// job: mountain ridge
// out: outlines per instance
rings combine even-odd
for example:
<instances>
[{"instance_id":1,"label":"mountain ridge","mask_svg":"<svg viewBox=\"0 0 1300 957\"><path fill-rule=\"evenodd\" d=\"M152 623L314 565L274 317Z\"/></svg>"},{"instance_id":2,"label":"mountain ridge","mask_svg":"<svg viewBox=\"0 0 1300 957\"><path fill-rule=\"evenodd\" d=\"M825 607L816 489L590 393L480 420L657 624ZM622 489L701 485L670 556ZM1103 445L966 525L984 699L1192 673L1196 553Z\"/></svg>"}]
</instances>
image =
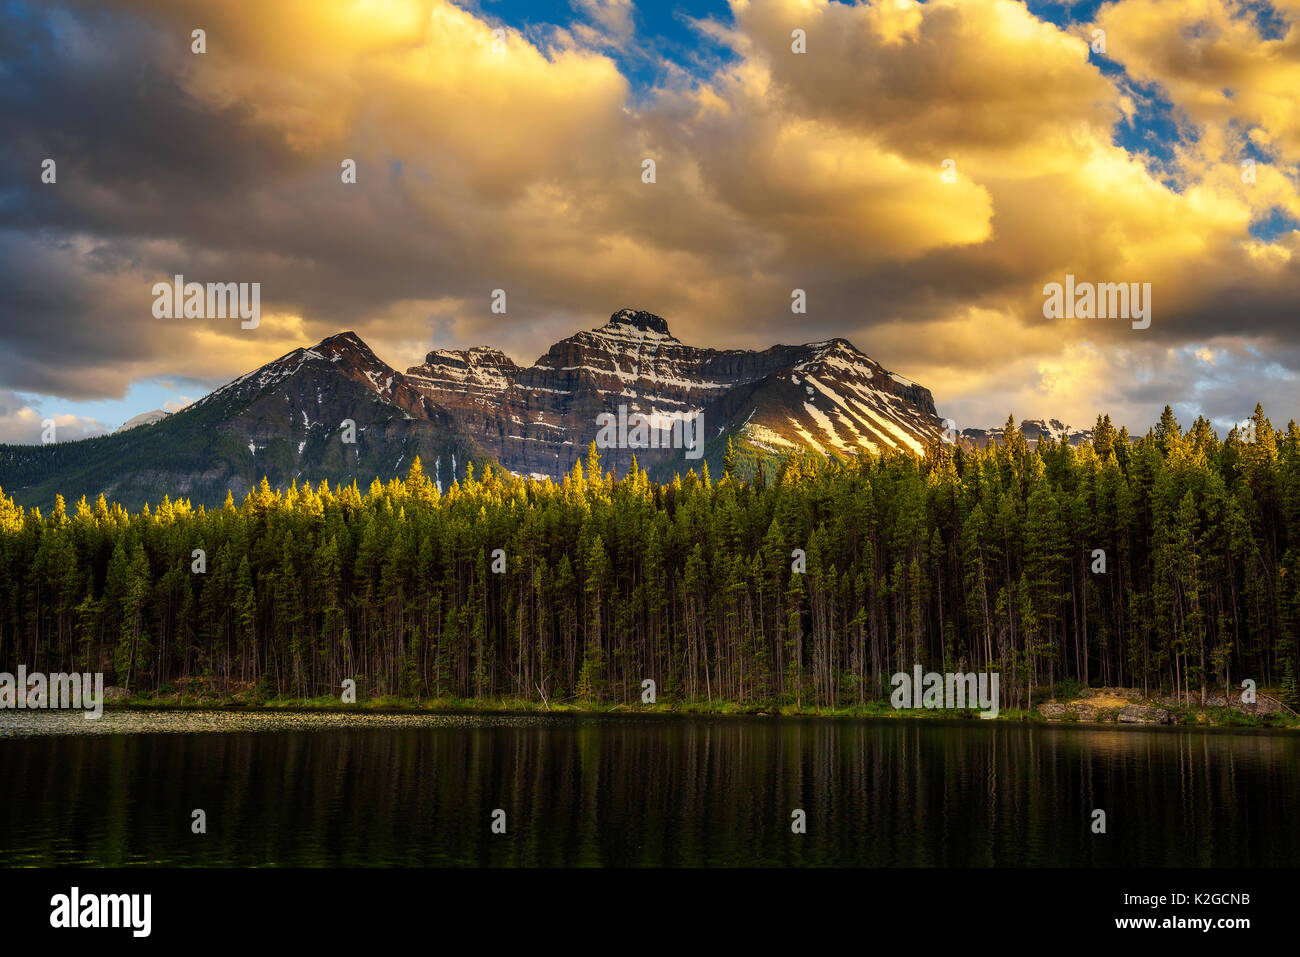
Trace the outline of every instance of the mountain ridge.
<instances>
[{"instance_id":1,"label":"mountain ridge","mask_svg":"<svg viewBox=\"0 0 1300 957\"><path fill-rule=\"evenodd\" d=\"M943 434L929 390L887 370L844 338L751 350L692 347L674 337L665 318L644 310L621 309L602 325L556 341L532 366L520 366L496 346L430 350L424 362L402 373L384 363L354 331L342 331L265 363L161 420L92 439L42 446L0 446L0 487L21 502L36 504L101 494L129 505L161 500L164 494L212 505L224 500L227 489L241 498L264 477L276 488L296 482L367 483L401 475L417 454L440 489L463 477L468 468L493 464L520 475L559 480L584 458L604 416L641 414L657 430L703 417L702 449L627 447L601 449L602 466L622 474L635 458L648 472L666 478L708 462L716 469L729 439L747 460L804 451L837 456L894 451L919 453Z\"/></svg>"},{"instance_id":2,"label":"mountain ridge","mask_svg":"<svg viewBox=\"0 0 1300 957\"><path fill-rule=\"evenodd\" d=\"M779 455L802 447L829 455L904 449L915 453L943 434L930 391L888 371L843 337L798 345L778 344L763 350L719 349L686 345L672 335L666 319L644 310L621 309L599 328L580 331L554 344L530 367L521 367L492 347L431 351L422 364L408 368L406 375L426 396L446 408L465 430L484 435L484 445L511 472L560 478L583 456L600 414L639 413L662 429L681 417L702 414L709 439L732 433L761 452ZM641 465L663 466L682 457L661 449L608 449L607 465L622 472L635 454ZM797 395L779 383L779 376L794 376L807 393ZM741 393L754 399L747 407L737 399Z\"/></svg>"},{"instance_id":3,"label":"mountain ridge","mask_svg":"<svg viewBox=\"0 0 1300 957\"><path fill-rule=\"evenodd\" d=\"M419 454L431 479L444 488L463 476L467 467L492 462L475 441L459 431L448 415L408 385L402 375L384 364L354 332L331 335L314 346L298 348L235 379L162 420L104 436L41 446L0 446L0 486L20 504L48 504L60 493L69 501L101 495L130 507L161 500L164 495L210 505L221 504L228 491L241 498L265 478L276 488L299 482L367 485L376 477L389 478Z\"/></svg>"}]
</instances>

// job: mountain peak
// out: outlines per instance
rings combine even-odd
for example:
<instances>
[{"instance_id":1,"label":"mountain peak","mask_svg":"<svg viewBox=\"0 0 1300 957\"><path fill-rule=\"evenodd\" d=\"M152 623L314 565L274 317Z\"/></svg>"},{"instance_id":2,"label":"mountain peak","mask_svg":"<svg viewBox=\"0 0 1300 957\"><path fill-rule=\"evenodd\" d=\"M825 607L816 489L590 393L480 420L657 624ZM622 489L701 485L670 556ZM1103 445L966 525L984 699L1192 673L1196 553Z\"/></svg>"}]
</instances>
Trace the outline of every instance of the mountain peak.
<instances>
[{"instance_id":1,"label":"mountain peak","mask_svg":"<svg viewBox=\"0 0 1300 957\"><path fill-rule=\"evenodd\" d=\"M671 338L671 334L667 323L665 319L648 311L628 309L624 308L612 314L604 329L633 329L643 333L652 333Z\"/></svg>"},{"instance_id":2,"label":"mountain peak","mask_svg":"<svg viewBox=\"0 0 1300 957\"><path fill-rule=\"evenodd\" d=\"M818 356L841 354L867 358L864 353L860 350L850 341L841 337L834 338L805 344L805 347L815 350Z\"/></svg>"},{"instance_id":3,"label":"mountain peak","mask_svg":"<svg viewBox=\"0 0 1300 957\"><path fill-rule=\"evenodd\" d=\"M287 357L296 364L308 361L324 360L364 374L373 381L379 375L387 376L393 372L355 332L347 331L327 337L314 346Z\"/></svg>"},{"instance_id":4,"label":"mountain peak","mask_svg":"<svg viewBox=\"0 0 1300 957\"><path fill-rule=\"evenodd\" d=\"M327 337L321 341L320 345L335 343L341 344L345 342L355 345L366 345L354 331L349 330L332 335Z\"/></svg>"},{"instance_id":5,"label":"mountain peak","mask_svg":"<svg viewBox=\"0 0 1300 957\"><path fill-rule=\"evenodd\" d=\"M342 354L355 354L359 353L368 357L373 357L373 352L369 347L355 332L345 331L325 338L309 351L328 356L336 356Z\"/></svg>"},{"instance_id":6,"label":"mountain peak","mask_svg":"<svg viewBox=\"0 0 1300 957\"><path fill-rule=\"evenodd\" d=\"M465 350L435 349L427 353L424 364L408 368L406 374L427 387L442 388L475 388L495 390L507 389L520 369L501 349L489 346L475 346Z\"/></svg>"},{"instance_id":7,"label":"mountain peak","mask_svg":"<svg viewBox=\"0 0 1300 957\"><path fill-rule=\"evenodd\" d=\"M163 410L153 410L138 414L129 419L115 430L114 433L122 432L143 425L151 425L167 418L171 414Z\"/></svg>"}]
</instances>

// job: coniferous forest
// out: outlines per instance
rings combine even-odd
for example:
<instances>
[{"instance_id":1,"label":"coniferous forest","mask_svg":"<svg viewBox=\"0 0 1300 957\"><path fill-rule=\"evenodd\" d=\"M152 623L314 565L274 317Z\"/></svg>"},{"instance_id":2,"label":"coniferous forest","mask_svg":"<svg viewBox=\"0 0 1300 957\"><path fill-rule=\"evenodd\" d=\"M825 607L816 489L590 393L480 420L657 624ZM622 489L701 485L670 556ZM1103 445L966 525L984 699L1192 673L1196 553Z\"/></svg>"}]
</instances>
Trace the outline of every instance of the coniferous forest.
<instances>
[{"instance_id":1,"label":"coniferous forest","mask_svg":"<svg viewBox=\"0 0 1300 957\"><path fill-rule=\"evenodd\" d=\"M488 468L441 494L416 462L405 479L369 487L269 486L210 511L167 500L133 514L102 500L24 510L0 494L0 670L104 671L107 681L145 694L186 681L283 697L337 695L344 679L355 678L360 694L424 698L507 698L552 702L636 702L648 677L662 699L830 708L887 699L891 673L912 669L1000 671L1004 706L1032 705L1061 681L1179 693L1190 705L1247 677L1294 700L1300 589L1300 429L1275 430L1262 411L1221 441L1204 419L1185 432L1167 408L1158 425L1137 440L1100 417L1090 442L1076 448L1048 440L1031 449L1009 419L1000 443L985 450L937 446L924 457L793 458L777 463L729 453L721 475L691 474L657 485L636 467L618 479L602 470L596 450L560 484L530 481Z\"/></svg>"}]
</instances>

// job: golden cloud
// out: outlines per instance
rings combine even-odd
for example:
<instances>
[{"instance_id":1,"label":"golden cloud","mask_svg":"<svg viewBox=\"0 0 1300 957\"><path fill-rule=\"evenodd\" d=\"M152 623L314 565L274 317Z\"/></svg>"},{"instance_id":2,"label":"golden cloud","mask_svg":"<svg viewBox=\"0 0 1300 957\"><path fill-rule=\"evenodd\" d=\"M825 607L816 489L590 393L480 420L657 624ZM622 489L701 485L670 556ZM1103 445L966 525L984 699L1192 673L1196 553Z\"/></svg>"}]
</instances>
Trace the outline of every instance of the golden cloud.
<instances>
[{"instance_id":1,"label":"golden cloud","mask_svg":"<svg viewBox=\"0 0 1300 957\"><path fill-rule=\"evenodd\" d=\"M1209 304L1248 290L1262 302L1284 301L1297 284L1296 238L1252 239L1249 225L1275 205L1300 214L1295 178L1280 167L1300 157L1300 29L1270 41L1224 0L1125 0L1102 7L1096 24L1060 29L1013 0L898 0L858 6L809 0L734 0L734 22L697 25L735 54L714 71L636 97L611 53L611 41L632 42L629 4L589 0L590 27L526 35L443 0L297 0L260 4L138 2L127 4L188 46L190 28L206 29L208 54L186 57L177 82L204 109L242 117L245 131L284 144L294 161L221 201L205 198L177 249L201 249L212 267L267 268L267 319L257 337L186 327L196 375L231 375L340 328L355 328L393 362L419 359L418 335L434 316L453 344L494 343L529 363L558 335L629 305L663 312L682 339L715 345L765 345L775 340L845 333L887 365L933 387L940 401L967 404L1020 375L1019 398L1076 409L1099 404L1113 350L1142 351L1228 332ZM1155 306L1150 347L1124 324L1055 324L1042 318L1042 285L1069 273L1098 282L1152 282ZM1167 170L1116 143L1115 124L1141 112L1132 89L1091 62L1086 39L1094 25L1107 32L1108 55L1134 79L1159 86L1195 135L1177 144ZM1245 137L1278 156L1246 184L1239 163ZM154 350L130 371L177 372L173 351ZM811 313L791 328L788 297L794 287L807 289ZM509 291L508 317L488 312L491 288ZM358 184L339 184L339 162L358 159ZM210 239L212 222L258 248ZM642 182L643 160L656 160L656 182ZM1269 319L1256 317L1254 337L1274 335ZM807 53L792 50L794 30L804 30Z\"/></svg>"}]
</instances>

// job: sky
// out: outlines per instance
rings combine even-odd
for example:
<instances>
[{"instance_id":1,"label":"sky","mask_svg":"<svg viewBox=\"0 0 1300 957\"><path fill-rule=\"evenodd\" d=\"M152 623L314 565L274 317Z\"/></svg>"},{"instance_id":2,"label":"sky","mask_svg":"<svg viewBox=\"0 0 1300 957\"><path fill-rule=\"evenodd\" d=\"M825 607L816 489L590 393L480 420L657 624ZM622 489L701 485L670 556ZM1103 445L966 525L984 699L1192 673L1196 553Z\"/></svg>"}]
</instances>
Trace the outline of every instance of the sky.
<instances>
[{"instance_id":1,"label":"sky","mask_svg":"<svg viewBox=\"0 0 1300 957\"><path fill-rule=\"evenodd\" d=\"M1067 4L1016 0L639 2L628 0L268 0L254 4L217 0L0 0L0 442L37 442L49 417L65 440L110 430L142 411L177 408L267 361L341 331L354 330L390 365L405 370L431 349L495 345L526 366L556 341L628 307L659 313L686 344L742 349L844 336L889 369L930 388L939 412L963 428L999 426L1009 414L1088 427L1100 412L1143 433L1169 403L1185 424L1204 414L1224 431L1260 403L1279 426L1300 410L1300 0L1124 0ZM261 323L248 330L236 319L157 318L153 285L180 273L189 281L260 283ZM1045 286L1070 275L1080 283L1150 283L1151 325L1141 330L1122 318L1045 318ZM807 314L791 313L793 290L805 291ZM506 313L492 312L493 289L506 290Z\"/></svg>"}]
</instances>

